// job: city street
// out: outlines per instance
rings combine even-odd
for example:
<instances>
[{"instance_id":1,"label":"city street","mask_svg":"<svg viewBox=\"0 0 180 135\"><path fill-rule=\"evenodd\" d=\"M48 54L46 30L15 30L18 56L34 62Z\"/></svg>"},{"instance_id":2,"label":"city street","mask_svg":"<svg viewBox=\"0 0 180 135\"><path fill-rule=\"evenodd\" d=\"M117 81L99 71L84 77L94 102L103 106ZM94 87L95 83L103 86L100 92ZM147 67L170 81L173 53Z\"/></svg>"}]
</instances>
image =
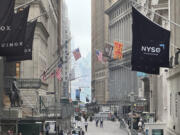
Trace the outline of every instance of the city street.
<instances>
[{"instance_id":1,"label":"city street","mask_svg":"<svg viewBox=\"0 0 180 135\"><path fill-rule=\"evenodd\" d=\"M119 128L119 123L118 121L114 122L108 121L104 121L104 126L103 128L97 127L96 128L95 121L91 122L88 122L88 133L87 131L86 135L127 135L128 133L124 130Z\"/></svg>"}]
</instances>

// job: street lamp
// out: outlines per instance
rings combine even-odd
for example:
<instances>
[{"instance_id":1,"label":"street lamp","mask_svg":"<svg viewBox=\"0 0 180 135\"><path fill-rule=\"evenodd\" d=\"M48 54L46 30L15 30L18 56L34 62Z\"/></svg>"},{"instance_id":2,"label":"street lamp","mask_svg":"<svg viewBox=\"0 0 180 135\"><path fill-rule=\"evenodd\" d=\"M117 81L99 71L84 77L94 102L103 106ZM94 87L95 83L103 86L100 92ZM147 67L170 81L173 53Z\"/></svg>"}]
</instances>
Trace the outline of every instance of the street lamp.
<instances>
[{"instance_id":1,"label":"street lamp","mask_svg":"<svg viewBox=\"0 0 180 135\"><path fill-rule=\"evenodd\" d=\"M133 129L133 105L135 101L135 96L134 92L130 92L132 93L128 93L130 94L128 95L130 99L131 107L131 116L132 114L131 119L131 129Z\"/></svg>"}]
</instances>

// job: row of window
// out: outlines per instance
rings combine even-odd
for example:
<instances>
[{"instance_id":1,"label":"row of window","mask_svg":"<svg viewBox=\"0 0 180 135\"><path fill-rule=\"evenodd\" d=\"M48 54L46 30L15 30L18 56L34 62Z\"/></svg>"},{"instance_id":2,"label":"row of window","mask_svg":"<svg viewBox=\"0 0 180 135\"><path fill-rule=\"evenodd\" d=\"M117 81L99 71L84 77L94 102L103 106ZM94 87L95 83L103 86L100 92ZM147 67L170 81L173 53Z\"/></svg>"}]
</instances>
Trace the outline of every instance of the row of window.
<instances>
[{"instance_id":1,"label":"row of window","mask_svg":"<svg viewBox=\"0 0 180 135\"><path fill-rule=\"evenodd\" d=\"M124 3L117 8L112 14L111 12L110 19L111 20L115 18L120 15L126 11L130 8L130 3L128 2L129 3Z\"/></svg>"},{"instance_id":2,"label":"row of window","mask_svg":"<svg viewBox=\"0 0 180 135\"><path fill-rule=\"evenodd\" d=\"M103 71L96 73L95 76L96 78L105 76L105 72Z\"/></svg>"},{"instance_id":3,"label":"row of window","mask_svg":"<svg viewBox=\"0 0 180 135\"><path fill-rule=\"evenodd\" d=\"M132 16L128 15L127 16L113 24L109 29L109 41L112 42L114 41L112 40L122 40L119 42L122 42L129 45L132 43L130 42L132 38L131 32L132 34L131 26L132 22L131 17Z\"/></svg>"},{"instance_id":4,"label":"row of window","mask_svg":"<svg viewBox=\"0 0 180 135\"><path fill-rule=\"evenodd\" d=\"M178 92L174 95L175 96L175 102L173 102L173 96L172 93L170 94L170 114L172 116L172 112L174 112L173 110L174 110L173 108L173 104L175 108L175 116L178 117L180 119L180 92ZM175 103L175 104L174 104Z\"/></svg>"}]
</instances>

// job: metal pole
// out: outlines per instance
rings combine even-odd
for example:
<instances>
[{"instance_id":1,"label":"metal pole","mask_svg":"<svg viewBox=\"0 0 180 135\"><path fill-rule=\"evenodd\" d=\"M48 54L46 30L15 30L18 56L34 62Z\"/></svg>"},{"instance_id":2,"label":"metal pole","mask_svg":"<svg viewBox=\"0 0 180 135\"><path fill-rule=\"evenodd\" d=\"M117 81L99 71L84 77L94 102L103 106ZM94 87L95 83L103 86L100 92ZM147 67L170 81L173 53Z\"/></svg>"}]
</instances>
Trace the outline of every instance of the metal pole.
<instances>
[{"instance_id":1,"label":"metal pole","mask_svg":"<svg viewBox=\"0 0 180 135\"><path fill-rule=\"evenodd\" d=\"M18 120L16 120L16 135L18 135Z\"/></svg>"},{"instance_id":2,"label":"metal pole","mask_svg":"<svg viewBox=\"0 0 180 135\"><path fill-rule=\"evenodd\" d=\"M132 112L131 121L131 131L133 128L133 116L132 118L133 114L133 101L131 104L131 114Z\"/></svg>"},{"instance_id":3,"label":"metal pole","mask_svg":"<svg viewBox=\"0 0 180 135\"><path fill-rule=\"evenodd\" d=\"M19 9L20 8L30 4L35 1L36 1L38 0L33 0L31 1L26 3L18 6L14 8L16 9L15 10Z\"/></svg>"},{"instance_id":4,"label":"metal pole","mask_svg":"<svg viewBox=\"0 0 180 135\"><path fill-rule=\"evenodd\" d=\"M38 16L28 21L31 22L45 15L51 11L47 11L49 12L45 12Z\"/></svg>"},{"instance_id":5,"label":"metal pole","mask_svg":"<svg viewBox=\"0 0 180 135\"><path fill-rule=\"evenodd\" d=\"M57 95L56 84L56 74L55 76L56 72L54 69L54 97L55 95L54 99L55 97L54 110L54 114L56 121L56 125L57 123L57 97L56 93ZM57 131L56 130L56 135L57 135Z\"/></svg>"}]
</instances>

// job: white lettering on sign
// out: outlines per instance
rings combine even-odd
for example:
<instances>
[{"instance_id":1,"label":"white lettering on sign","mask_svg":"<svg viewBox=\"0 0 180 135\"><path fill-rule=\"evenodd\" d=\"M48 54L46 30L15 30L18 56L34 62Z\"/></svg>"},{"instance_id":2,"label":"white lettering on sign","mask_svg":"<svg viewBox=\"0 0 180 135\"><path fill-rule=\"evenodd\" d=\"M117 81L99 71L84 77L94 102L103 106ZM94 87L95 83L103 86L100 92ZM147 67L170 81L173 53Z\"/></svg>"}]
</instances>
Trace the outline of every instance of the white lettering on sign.
<instances>
[{"instance_id":1,"label":"white lettering on sign","mask_svg":"<svg viewBox=\"0 0 180 135\"><path fill-rule=\"evenodd\" d=\"M11 26L0 26L0 31L11 31Z\"/></svg>"},{"instance_id":2,"label":"white lettering on sign","mask_svg":"<svg viewBox=\"0 0 180 135\"><path fill-rule=\"evenodd\" d=\"M23 42L10 42L6 43L1 43L0 46L2 48L6 48L19 47L23 47Z\"/></svg>"}]
</instances>

